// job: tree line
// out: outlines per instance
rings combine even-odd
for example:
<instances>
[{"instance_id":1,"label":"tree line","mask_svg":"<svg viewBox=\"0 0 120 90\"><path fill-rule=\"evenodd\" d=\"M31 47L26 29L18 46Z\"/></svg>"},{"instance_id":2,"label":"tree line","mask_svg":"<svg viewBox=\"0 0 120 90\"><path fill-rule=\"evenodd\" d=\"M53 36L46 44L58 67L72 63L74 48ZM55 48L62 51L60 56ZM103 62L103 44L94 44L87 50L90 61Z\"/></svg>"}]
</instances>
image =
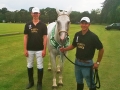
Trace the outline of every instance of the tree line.
<instances>
[{"instance_id":1,"label":"tree line","mask_svg":"<svg viewBox=\"0 0 120 90\"><path fill-rule=\"evenodd\" d=\"M79 23L79 22L81 18L81 17L86 16L90 17L91 21L91 23L107 23L120 22L120 0L106 0L100 5L102 5L102 9L94 9L89 13L88 11L80 12L76 11L72 11L72 13L70 15L71 23ZM25 23L31 20L32 18L30 14L33 7L30 7L28 11L24 9L13 11L9 11L6 7L2 7L4 8L0 9L0 22L4 22L8 23L6 22L17 23ZM40 18L43 22L48 23L48 22L50 23L56 20L57 19L57 15L56 10L57 9L48 7L44 9L42 9L40 10L41 14Z\"/></svg>"}]
</instances>

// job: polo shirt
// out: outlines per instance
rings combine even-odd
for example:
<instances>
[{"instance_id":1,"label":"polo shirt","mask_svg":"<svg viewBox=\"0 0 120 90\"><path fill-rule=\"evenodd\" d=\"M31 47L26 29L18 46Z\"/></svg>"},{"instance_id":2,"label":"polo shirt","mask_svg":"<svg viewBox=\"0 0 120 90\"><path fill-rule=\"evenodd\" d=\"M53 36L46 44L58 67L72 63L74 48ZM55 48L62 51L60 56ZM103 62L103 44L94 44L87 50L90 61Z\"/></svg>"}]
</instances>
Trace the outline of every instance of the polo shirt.
<instances>
[{"instance_id":1,"label":"polo shirt","mask_svg":"<svg viewBox=\"0 0 120 90\"><path fill-rule=\"evenodd\" d=\"M43 40L43 36L46 35L47 35L47 27L44 23L40 21L41 22L39 22L35 25L34 26L33 22L30 22L26 24L24 30L24 34L27 34L28 36L27 46L27 50L38 51L39 50L43 50L44 49Z\"/></svg>"},{"instance_id":2,"label":"polo shirt","mask_svg":"<svg viewBox=\"0 0 120 90\"><path fill-rule=\"evenodd\" d=\"M82 31L77 32L74 37L72 44L75 48L76 46L76 58L83 60L89 60L93 59L95 51L95 49L98 49L99 50L103 48L103 46L97 35L92 32L89 30L88 30L85 35L82 35Z\"/></svg>"}]
</instances>

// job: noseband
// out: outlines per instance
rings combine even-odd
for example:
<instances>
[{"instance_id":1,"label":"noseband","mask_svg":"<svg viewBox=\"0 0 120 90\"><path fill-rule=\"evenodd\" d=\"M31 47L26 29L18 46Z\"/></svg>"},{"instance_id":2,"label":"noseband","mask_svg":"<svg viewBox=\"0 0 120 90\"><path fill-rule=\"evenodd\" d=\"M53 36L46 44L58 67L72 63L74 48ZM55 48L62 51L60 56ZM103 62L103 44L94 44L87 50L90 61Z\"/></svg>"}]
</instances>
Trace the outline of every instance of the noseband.
<instances>
[{"instance_id":1,"label":"noseband","mask_svg":"<svg viewBox=\"0 0 120 90\"><path fill-rule=\"evenodd\" d=\"M59 35L62 31L63 32L67 33L68 36L68 32L64 30L62 30L58 31Z\"/></svg>"}]
</instances>

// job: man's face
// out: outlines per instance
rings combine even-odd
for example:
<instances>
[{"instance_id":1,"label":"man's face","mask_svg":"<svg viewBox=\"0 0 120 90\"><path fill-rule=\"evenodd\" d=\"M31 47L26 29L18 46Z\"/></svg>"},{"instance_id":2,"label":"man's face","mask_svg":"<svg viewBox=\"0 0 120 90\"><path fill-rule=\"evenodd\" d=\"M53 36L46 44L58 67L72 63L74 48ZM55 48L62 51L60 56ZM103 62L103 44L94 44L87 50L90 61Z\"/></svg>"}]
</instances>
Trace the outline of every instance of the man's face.
<instances>
[{"instance_id":1,"label":"man's face","mask_svg":"<svg viewBox=\"0 0 120 90\"><path fill-rule=\"evenodd\" d=\"M89 29L90 23L85 22L87 21L83 21L81 22L80 23L80 24L82 31L85 31Z\"/></svg>"},{"instance_id":2,"label":"man's face","mask_svg":"<svg viewBox=\"0 0 120 90\"><path fill-rule=\"evenodd\" d=\"M32 13L31 14L34 20L35 19L39 19L40 13L36 12Z\"/></svg>"}]
</instances>

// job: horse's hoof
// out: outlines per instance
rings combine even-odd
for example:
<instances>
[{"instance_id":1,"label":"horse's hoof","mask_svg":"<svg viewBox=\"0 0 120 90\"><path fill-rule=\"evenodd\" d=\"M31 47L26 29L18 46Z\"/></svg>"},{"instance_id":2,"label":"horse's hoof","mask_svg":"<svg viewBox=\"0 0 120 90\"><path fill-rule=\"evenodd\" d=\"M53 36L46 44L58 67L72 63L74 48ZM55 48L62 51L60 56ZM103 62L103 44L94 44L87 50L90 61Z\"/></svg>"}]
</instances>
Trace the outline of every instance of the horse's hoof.
<instances>
[{"instance_id":1,"label":"horse's hoof","mask_svg":"<svg viewBox=\"0 0 120 90\"><path fill-rule=\"evenodd\" d=\"M63 86L63 83L58 83L58 86Z\"/></svg>"},{"instance_id":2,"label":"horse's hoof","mask_svg":"<svg viewBox=\"0 0 120 90\"><path fill-rule=\"evenodd\" d=\"M52 86L52 89L55 90L59 87L56 86Z\"/></svg>"},{"instance_id":3,"label":"horse's hoof","mask_svg":"<svg viewBox=\"0 0 120 90\"><path fill-rule=\"evenodd\" d=\"M60 73L60 71L57 71L57 73Z\"/></svg>"},{"instance_id":4,"label":"horse's hoof","mask_svg":"<svg viewBox=\"0 0 120 90\"><path fill-rule=\"evenodd\" d=\"M52 70L48 68L48 71L50 71Z\"/></svg>"},{"instance_id":5,"label":"horse's hoof","mask_svg":"<svg viewBox=\"0 0 120 90\"><path fill-rule=\"evenodd\" d=\"M52 90L57 90L57 88L52 88Z\"/></svg>"}]
</instances>

